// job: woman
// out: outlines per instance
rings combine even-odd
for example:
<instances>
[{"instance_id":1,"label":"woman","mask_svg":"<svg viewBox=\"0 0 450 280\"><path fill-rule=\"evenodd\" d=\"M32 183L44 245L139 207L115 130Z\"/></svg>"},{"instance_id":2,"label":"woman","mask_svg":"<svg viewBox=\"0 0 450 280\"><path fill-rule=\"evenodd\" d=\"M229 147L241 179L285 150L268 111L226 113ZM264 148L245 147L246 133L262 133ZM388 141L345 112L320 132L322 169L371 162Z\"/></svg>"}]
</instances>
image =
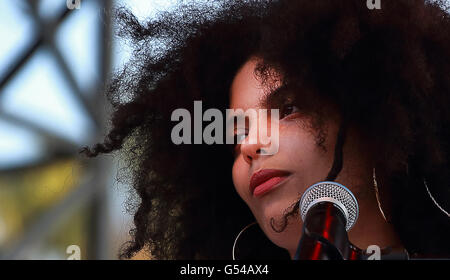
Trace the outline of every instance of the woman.
<instances>
[{"instance_id":1,"label":"woman","mask_svg":"<svg viewBox=\"0 0 450 280\"><path fill-rule=\"evenodd\" d=\"M381 10L368 9L365 1L230 1L183 5L141 25L130 12L120 10L118 14L122 35L128 36L136 46L134 58L112 82L107 94L115 110L111 118L112 127L104 142L82 152L91 157L120 150L127 162L134 188L139 196L132 238L120 255L127 259L143 248L159 259L230 259L234 252L242 258L293 258L301 234L302 222L298 214L298 199L308 186L324 180L336 181L346 186L356 195L360 208L359 220L349 232L349 240L361 250L370 245L402 247L411 255L439 257L450 255L450 221L448 216L450 184L449 171L450 115L447 109L450 97L450 18L443 2L416 0L381 1ZM232 109L279 109L279 151L272 155L261 155L264 145L239 142L249 136L255 121L249 120L245 130L232 129L239 144L231 145L175 145L170 138L175 123L170 119L174 110L184 107L194 115L194 103L201 99L203 108ZM277 184L267 192L258 193L251 185L252 175L277 170Z\"/></svg>"}]
</instances>

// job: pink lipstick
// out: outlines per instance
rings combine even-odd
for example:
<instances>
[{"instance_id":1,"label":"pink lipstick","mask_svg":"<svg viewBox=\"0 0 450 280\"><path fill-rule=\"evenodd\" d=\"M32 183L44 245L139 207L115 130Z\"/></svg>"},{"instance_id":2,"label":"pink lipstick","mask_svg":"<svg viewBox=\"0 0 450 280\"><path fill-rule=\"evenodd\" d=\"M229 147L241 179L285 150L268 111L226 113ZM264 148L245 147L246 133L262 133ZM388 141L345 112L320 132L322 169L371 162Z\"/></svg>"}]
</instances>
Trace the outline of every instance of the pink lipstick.
<instances>
[{"instance_id":1,"label":"pink lipstick","mask_svg":"<svg viewBox=\"0 0 450 280\"><path fill-rule=\"evenodd\" d=\"M253 174L250 181L250 192L256 197L262 196L264 194L270 191L276 187L290 175L290 173L286 171L273 169L263 169Z\"/></svg>"}]
</instances>

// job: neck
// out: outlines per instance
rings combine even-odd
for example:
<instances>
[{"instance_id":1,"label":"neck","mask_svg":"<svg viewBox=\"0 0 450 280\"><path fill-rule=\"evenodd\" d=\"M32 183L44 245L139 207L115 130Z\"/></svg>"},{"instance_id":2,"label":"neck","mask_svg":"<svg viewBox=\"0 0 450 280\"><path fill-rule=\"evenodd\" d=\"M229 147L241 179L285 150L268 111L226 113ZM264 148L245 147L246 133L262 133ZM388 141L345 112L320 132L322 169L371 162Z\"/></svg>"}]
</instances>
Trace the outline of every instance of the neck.
<instances>
[{"instance_id":1,"label":"neck","mask_svg":"<svg viewBox=\"0 0 450 280\"><path fill-rule=\"evenodd\" d=\"M386 221L382 214L377 202L376 197L374 192L370 192L367 196L362 196L360 202L360 214L357 222L348 234L350 242L359 248L364 250L371 245L376 245L381 248L390 246L395 247L401 247L402 245L392 225Z\"/></svg>"},{"instance_id":2,"label":"neck","mask_svg":"<svg viewBox=\"0 0 450 280\"><path fill-rule=\"evenodd\" d=\"M361 250L366 251L369 246L374 245L378 246L381 249L388 247L399 248L403 247L395 232L394 227L384 219L378 207L378 203L365 203L361 201L360 206L360 214L357 222L353 228L348 233L348 237L350 242ZM297 248L292 248L288 251L292 259L294 258Z\"/></svg>"},{"instance_id":3,"label":"neck","mask_svg":"<svg viewBox=\"0 0 450 280\"><path fill-rule=\"evenodd\" d=\"M374 188L370 187L370 183L366 182L362 184L355 183L354 193L358 200L359 208L359 216L357 222L348 233L349 241L358 248L365 251L370 245L376 245L381 249L387 247L402 248L402 244L395 232L393 225L386 221L379 208ZM292 260L297 250L297 247L288 250Z\"/></svg>"}]
</instances>

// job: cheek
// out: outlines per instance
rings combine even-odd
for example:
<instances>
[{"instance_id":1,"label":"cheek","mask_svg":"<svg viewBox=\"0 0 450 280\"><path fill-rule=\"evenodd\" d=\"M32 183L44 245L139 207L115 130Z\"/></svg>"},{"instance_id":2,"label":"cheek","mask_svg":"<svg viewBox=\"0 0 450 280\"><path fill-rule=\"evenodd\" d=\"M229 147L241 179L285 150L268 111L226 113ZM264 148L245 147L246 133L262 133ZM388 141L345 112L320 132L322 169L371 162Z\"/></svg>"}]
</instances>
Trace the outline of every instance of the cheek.
<instances>
[{"instance_id":1,"label":"cheek","mask_svg":"<svg viewBox=\"0 0 450 280\"><path fill-rule=\"evenodd\" d=\"M240 154L236 159L233 165L232 172L232 179L236 190L241 198L245 201L247 201L245 189L248 184L248 163L247 165Z\"/></svg>"},{"instance_id":2,"label":"cheek","mask_svg":"<svg viewBox=\"0 0 450 280\"><path fill-rule=\"evenodd\" d=\"M315 137L312 132L308 131L303 127L296 123L290 123L282 127L281 126L280 137L280 147L283 153L289 154L289 157L285 157L290 161L289 165L295 165L301 162L307 163L315 159L320 152L315 141Z\"/></svg>"},{"instance_id":3,"label":"cheek","mask_svg":"<svg viewBox=\"0 0 450 280\"><path fill-rule=\"evenodd\" d=\"M324 178L332 164L333 154L333 147L329 146L327 141L324 143L325 149L318 145L315 132L308 128L303 124L299 122L289 122L280 127L280 155L283 155L284 162L285 166L290 168L298 173L304 184L308 184L313 183Z\"/></svg>"}]
</instances>

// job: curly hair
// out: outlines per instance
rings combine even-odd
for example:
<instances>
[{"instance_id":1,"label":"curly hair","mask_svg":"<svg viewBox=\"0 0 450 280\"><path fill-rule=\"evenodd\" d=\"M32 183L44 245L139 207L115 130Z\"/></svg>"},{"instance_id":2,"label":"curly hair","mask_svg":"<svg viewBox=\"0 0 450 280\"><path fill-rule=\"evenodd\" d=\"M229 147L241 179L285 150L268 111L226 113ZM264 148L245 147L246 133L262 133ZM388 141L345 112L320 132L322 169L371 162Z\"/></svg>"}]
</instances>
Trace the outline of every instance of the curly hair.
<instances>
[{"instance_id":1,"label":"curly hair","mask_svg":"<svg viewBox=\"0 0 450 280\"><path fill-rule=\"evenodd\" d=\"M235 234L254 219L249 209L234 190L231 175L233 158L228 145L174 145L171 140L171 112L180 107L193 112L193 100L202 100L203 106L223 110L228 107L230 85L238 69L251 57L257 55L261 60L256 72L265 79L270 75L269 69L275 69L283 78L283 85L295 89L303 89L297 100L302 110L313 115L315 129L320 131L322 118L327 112L321 104L327 103L336 105L346 124L355 127L371 140L371 148L376 157L377 173L385 187L390 189L392 204L392 222L403 244L410 253L441 255L450 255L450 219L435 207L424 187L425 178L431 193L444 208L450 209L450 156L450 113L446 107L450 104L450 21L449 10L444 1L407 0L383 1L381 9L370 10L362 0L236 1L227 0L180 4L172 12L161 12L154 18L141 22L127 9L118 9L119 35L130 40L135 48L133 58L114 76L106 93L113 107L110 130L102 143L81 150L88 158L117 151L126 161L126 171L138 196L131 239L120 252L120 258L129 258L144 248L158 259L230 259ZM333 172L337 175L343 156L337 149ZM273 257L287 257L268 245L266 255ZM296 215L295 206L285 217Z\"/></svg>"}]
</instances>

